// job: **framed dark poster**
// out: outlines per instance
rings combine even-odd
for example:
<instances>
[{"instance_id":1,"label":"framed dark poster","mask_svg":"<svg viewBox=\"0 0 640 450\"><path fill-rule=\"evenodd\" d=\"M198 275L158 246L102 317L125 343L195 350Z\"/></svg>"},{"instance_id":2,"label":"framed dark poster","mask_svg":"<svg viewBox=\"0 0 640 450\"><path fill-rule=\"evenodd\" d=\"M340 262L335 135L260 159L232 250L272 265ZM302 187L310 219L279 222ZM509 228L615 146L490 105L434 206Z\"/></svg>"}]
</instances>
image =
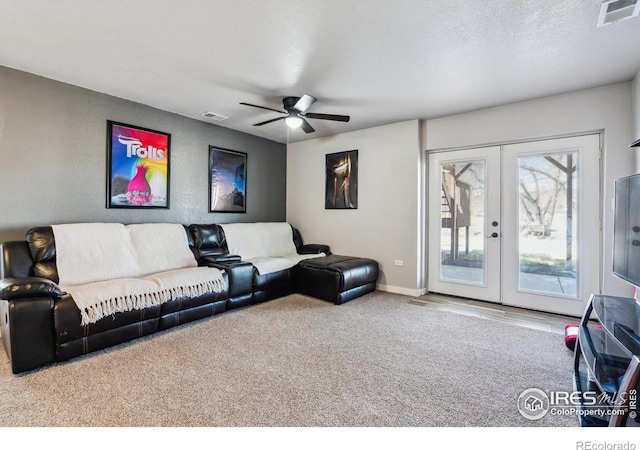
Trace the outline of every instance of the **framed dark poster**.
<instances>
[{"instance_id":1,"label":"framed dark poster","mask_svg":"<svg viewBox=\"0 0 640 450\"><path fill-rule=\"evenodd\" d=\"M246 207L247 153L209 146L209 212L236 213L246 213Z\"/></svg>"},{"instance_id":2,"label":"framed dark poster","mask_svg":"<svg viewBox=\"0 0 640 450\"><path fill-rule=\"evenodd\" d=\"M325 199L325 209L357 209L358 205L358 150L352 150L343 152L328 154L326 156L326 176Z\"/></svg>"}]
</instances>

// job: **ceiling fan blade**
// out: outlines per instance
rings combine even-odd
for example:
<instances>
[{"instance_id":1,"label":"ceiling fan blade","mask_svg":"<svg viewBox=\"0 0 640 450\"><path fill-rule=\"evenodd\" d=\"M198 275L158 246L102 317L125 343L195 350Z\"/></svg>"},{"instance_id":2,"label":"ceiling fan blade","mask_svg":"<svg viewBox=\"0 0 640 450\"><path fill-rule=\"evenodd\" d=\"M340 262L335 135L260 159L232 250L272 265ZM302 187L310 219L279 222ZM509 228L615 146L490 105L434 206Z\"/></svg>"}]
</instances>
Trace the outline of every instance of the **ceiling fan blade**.
<instances>
[{"instance_id":1,"label":"ceiling fan blade","mask_svg":"<svg viewBox=\"0 0 640 450\"><path fill-rule=\"evenodd\" d=\"M263 109L280 113L287 114L287 112L275 109L268 107L261 106L247 103L243 102L242 102L239 104L258 108Z\"/></svg>"},{"instance_id":2,"label":"ceiling fan blade","mask_svg":"<svg viewBox=\"0 0 640 450\"><path fill-rule=\"evenodd\" d=\"M314 97L305 94L297 101L293 108L300 112L304 113L311 105L317 101L318 100Z\"/></svg>"},{"instance_id":3,"label":"ceiling fan blade","mask_svg":"<svg viewBox=\"0 0 640 450\"><path fill-rule=\"evenodd\" d=\"M306 116L305 117L313 119L317 119L328 120L336 121L349 122L350 118L350 116L338 115L329 114L313 113L308 113L304 115Z\"/></svg>"},{"instance_id":4,"label":"ceiling fan blade","mask_svg":"<svg viewBox=\"0 0 640 450\"><path fill-rule=\"evenodd\" d=\"M253 126L261 126L266 124L271 123L276 121L285 119L287 117L277 117L279 118L272 119L262 122L254 124Z\"/></svg>"},{"instance_id":5,"label":"ceiling fan blade","mask_svg":"<svg viewBox=\"0 0 640 450\"><path fill-rule=\"evenodd\" d=\"M313 127L303 118L302 117L303 123L302 121L301 127L306 134L311 133L315 131Z\"/></svg>"}]
</instances>

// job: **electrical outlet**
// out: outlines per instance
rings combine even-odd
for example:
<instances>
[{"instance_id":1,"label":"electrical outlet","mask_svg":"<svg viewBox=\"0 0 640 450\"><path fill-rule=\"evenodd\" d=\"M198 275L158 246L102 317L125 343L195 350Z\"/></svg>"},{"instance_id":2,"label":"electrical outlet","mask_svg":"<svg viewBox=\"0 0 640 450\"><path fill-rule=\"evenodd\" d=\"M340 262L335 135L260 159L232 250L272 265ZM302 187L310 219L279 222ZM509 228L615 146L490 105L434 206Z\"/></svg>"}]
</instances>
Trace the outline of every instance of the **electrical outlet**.
<instances>
[{"instance_id":1,"label":"electrical outlet","mask_svg":"<svg viewBox=\"0 0 640 450\"><path fill-rule=\"evenodd\" d=\"M401 268L404 264L402 260L395 260L394 265L396 266L400 266Z\"/></svg>"}]
</instances>

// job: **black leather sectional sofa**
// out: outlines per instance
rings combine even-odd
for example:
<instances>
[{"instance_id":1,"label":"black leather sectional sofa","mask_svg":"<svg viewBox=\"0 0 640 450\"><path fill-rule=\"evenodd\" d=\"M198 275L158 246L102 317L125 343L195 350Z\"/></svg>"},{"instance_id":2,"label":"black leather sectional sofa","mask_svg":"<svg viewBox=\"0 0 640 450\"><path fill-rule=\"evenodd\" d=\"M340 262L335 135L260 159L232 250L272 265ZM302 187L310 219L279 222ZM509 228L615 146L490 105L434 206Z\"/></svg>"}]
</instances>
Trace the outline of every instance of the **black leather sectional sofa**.
<instances>
[{"instance_id":1,"label":"black leather sectional sofa","mask_svg":"<svg viewBox=\"0 0 640 450\"><path fill-rule=\"evenodd\" d=\"M80 312L73 299L59 288L54 234L51 227L32 228L24 241L11 241L0 244L0 321L4 346L11 363L13 374L27 371L55 362L63 361L202 318L284 296L294 292L299 292L339 304L375 290L379 272L377 262L371 259L333 255L327 245L304 244L300 233L292 226L292 238L299 254L314 254L323 253L327 256L305 260L288 269L261 275L251 263L229 253L223 228L215 224L196 224L185 227L191 250L200 266L215 267L223 271L226 287L225 291L175 299L153 307L116 313L89 325L82 325Z\"/></svg>"}]
</instances>

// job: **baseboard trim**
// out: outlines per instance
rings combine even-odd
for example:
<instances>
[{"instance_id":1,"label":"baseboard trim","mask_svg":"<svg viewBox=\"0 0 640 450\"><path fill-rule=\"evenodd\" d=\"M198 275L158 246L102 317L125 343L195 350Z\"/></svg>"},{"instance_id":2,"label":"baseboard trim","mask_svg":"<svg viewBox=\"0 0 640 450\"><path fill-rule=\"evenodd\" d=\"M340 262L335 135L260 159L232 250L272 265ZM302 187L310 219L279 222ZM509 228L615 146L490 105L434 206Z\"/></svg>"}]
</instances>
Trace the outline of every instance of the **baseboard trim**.
<instances>
[{"instance_id":1,"label":"baseboard trim","mask_svg":"<svg viewBox=\"0 0 640 450\"><path fill-rule=\"evenodd\" d=\"M426 289L412 289L390 285L378 284L377 287L378 290L386 292L393 293L410 296L420 296L426 294Z\"/></svg>"}]
</instances>

